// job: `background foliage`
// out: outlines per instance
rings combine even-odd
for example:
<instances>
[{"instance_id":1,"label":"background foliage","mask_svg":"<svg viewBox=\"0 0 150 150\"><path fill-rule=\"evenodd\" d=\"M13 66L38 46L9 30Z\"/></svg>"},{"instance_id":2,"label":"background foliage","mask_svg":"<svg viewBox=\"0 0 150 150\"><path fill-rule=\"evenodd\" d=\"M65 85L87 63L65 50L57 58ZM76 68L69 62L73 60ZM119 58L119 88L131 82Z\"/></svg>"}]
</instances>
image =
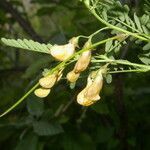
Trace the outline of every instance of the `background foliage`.
<instances>
[{"instance_id":1,"label":"background foliage","mask_svg":"<svg viewBox=\"0 0 150 150\"><path fill-rule=\"evenodd\" d=\"M61 80L53 89L51 93L44 101L32 95L23 103L12 112L6 116L0 119L0 149L7 150L11 149L18 150L45 150L50 149L61 150L94 150L98 149L107 150L125 149L148 150L150 146L149 141L150 137L149 130L150 123L149 110L150 103L149 100L150 96L149 77L149 73L129 73L125 74L113 75L113 82L110 84L105 83L100 101L92 106L87 108L83 108L76 103L76 96L85 84L85 78L80 79L74 89L70 88L69 83L65 80ZM83 4L77 0L54 0L50 1L46 0L12 0L8 2L4 0L0 2L0 36L11 38L23 38L32 39L41 42L46 42L61 44L66 43L69 38L79 35L89 35L103 26L91 15ZM50 67L56 63L52 58L44 54L39 54L22 50L16 50L16 48L5 47L2 43L0 46L0 111L2 112L11 105L21 96L37 81L39 76L45 67ZM123 48L129 50L125 57L132 62L137 62L141 63L138 57L139 55L148 57L147 52L143 52L142 48L145 43L138 45L131 41ZM132 1L122 0L123 3L127 3L131 10L131 14L135 12L139 16L143 16L143 8L144 2L141 0ZM109 33L105 32L100 34L97 38L106 36ZM120 53L115 57L120 58ZM149 9L148 5L144 7Z\"/></svg>"}]
</instances>

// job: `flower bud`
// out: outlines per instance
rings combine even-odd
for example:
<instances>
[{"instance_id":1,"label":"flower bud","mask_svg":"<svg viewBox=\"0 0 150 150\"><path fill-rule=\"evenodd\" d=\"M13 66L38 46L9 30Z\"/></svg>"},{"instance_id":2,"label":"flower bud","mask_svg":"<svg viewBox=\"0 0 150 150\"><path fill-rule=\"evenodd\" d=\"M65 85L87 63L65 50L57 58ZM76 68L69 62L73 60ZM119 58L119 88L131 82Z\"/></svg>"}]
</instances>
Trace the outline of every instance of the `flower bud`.
<instances>
[{"instance_id":1,"label":"flower bud","mask_svg":"<svg viewBox=\"0 0 150 150\"><path fill-rule=\"evenodd\" d=\"M52 75L49 75L40 79L39 82L40 85L45 88L49 88L53 87L57 79L56 75L54 74L50 74Z\"/></svg>"},{"instance_id":2,"label":"flower bud","mask_svg":"<svg viewBox=\"0 0 150 150\"><path fill-rule=\"evenodd\" d=\"M88 66L90 62L91 58L91 50L89 50L84 52L83 52L79 58L76 64L75 63L74 71L75 73L79 73L85 70ZM90 40L86 42L83 48L89 48L91 45L91 41Z\"/></svg>"},{"instance_id":3,"label":"flower bud","mask_svg":"<svg viewBox=\"0 0 150 150\"><path fill-rule=\"evenodd\" d=\"M75 65L74 70L75 73L79 73L85 70L86 70L86 69L88 66L90 62L91 58L91 51L86 51L82 53L82 54Z\"/></svg>"},{"instance_id":4,"label":"flower bud","mask_svg":"<svg viewBox=\"0 0 150 150\"><path fill-rule=\"evenodd\" d=\"M74 46L79 48L78 41L79 41L79 37L74 37L70 39L69 42L70 44L71 42Z\"/></svg>"},{"instance_id":5,"label":"flower bud","mask_svg":"<svg viewBox=\"0 0 150 150\"><path fill-rule=\"evenodd\" d=\"M60 61L63 61L67 59L74 54L75 50L75 48L74 44L70 43L69 43L65 45L54 45L50 50L51 55L56 59Z\"/></svg>"},{"instance_id":6,"label":"flower bud","mask_svg":"<svg viewBox=\"0 0 150 150\"><path fill-rule=\"evenodd\" d=\"M47 97L50 92L50 89L39 88L35 90L34 93L36 96L42 98Z\"/></svg>"},{"instance_id":7,"label":"flower bud","mask_svg":"<svg viewBox=\"0 0 150 150\"><path fill-rule=\"evenodd\" d=\"M70 71L67 75L68 82L69 80L71 83L76 82L76 81L79 77L80 74L79 73L75 73L74 70Z\"/></svg>"}]
</instances>

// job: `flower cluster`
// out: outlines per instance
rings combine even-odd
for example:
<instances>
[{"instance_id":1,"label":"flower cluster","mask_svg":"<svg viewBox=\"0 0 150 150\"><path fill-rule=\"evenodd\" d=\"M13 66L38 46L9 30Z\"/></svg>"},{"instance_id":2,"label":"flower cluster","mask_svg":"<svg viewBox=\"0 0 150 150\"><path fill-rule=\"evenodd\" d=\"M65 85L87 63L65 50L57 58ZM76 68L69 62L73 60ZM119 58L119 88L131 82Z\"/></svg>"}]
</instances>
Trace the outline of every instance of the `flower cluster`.
<instances>
[{"instance_id":1,"label":"flower cluster","mask_svg":"<svg viewBox=\"0 0 150 150\"><path fill-rule=\"evenodd\" d=\"M56 59L60 61L62 61L66 60L75 53L75 48L78 47L78 37L73 37L70 41L69 39L69 43L64 45L56 45L52 46L50 50L50 54Z\"/></svg>"},{"instance_id":2,"label":"flower cluster","mask_svg":"<svg viewBox=\"0 0 150 150\"><path fill-rule=\"evenodd\" d=\"M100 99L100 98L99 94L102 88L103 84L103 77L102 75L105 69L104 70L103 67L97 71L92 72L88 77L86 86L77 96L77 101L80 105L87 106L88 106L94 103ZM87 69L88 66L91 60L91 40L89 40L84 44L83 49L88 49L82 53L79 57L72 71L69 72L66 77L67 77L67 80L72 83L76 82L82 72ZM42 98L46 97L50 93L51 89L55 84L55 83L59 81L62 76L62 73L63 69L56 71L54 73L47 76L47 75L43 77L39 80L39 85L40 83L41 88L36 89L34 93L35 93L35 95ZM61 46L55 45L53 46L50 51L52 56L58 60L61 61L63 61L67 59L71 56L72 56L75 51L75 48L78 47L78 38L72 38L67 45L59 45Z\"/></svg>"},{"instance_id":3,"label":"flower cluster","mask_svg":"<svg viewBox=\"0 0 150 150\"><path fill-rule=\"evenodd\" d=\"M43 77L39 80L39 85L40 83L41 88L39 88L34 91L35 95L41 98L47 97L51 90L51 89L55 84L57 82L61 79L62 75L62 70L58 71L57 71L50 75Z\"/></svg>"},{"instance_id":4,"label":"flower cluster","mask_svg":"<svg viewBox=\"0 0 150 150\"><path fill-rule=\"evenodd\" d=\"M72 82L70 83L76 82L76 81L79 77L81 72L83 72L88 66L90 62L91 58L91 50L90 50L83 52L76 63L73 70L68 73L67 76L68 81ZM84 49L89 48L91 46L91 42L90 40L86 42L83 48Z\"/></svg>"}]
</instances>

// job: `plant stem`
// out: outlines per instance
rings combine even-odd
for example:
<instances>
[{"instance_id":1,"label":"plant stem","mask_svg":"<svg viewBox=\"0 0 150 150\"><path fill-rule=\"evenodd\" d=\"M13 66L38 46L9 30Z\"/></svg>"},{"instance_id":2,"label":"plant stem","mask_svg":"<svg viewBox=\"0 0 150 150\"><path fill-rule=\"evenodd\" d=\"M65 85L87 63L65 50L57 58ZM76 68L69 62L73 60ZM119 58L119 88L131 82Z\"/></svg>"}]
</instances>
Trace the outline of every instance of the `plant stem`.
<instances>
[{"instance_id":1,"label":"plant stem","mask_svg":"<svg viewBox=\"0 0 150 150\"><path fill-rule=\"evenodd\" d=\"M119 73L123 73L136 72L145 72L145 70L141 69L136 69L138 70L134 69L136 70L124 70L114 71L110 71L107 73L114 74Z\"/></svg>"},{"instance_id":2,"label":"plant stem","mask_svg":"<svg viewBox=\"0 0 150 150\"><path fill-rule=\"evenodd\" d=\"M107 63L113 63L125 65L131 66L135 67L144 68L145 71L149 71L150 70L150 66L146 65L139 64L128 62L130 61L122 60L114 60L110 59L106 59L104 60L92 60L92 62L97 62L101 63L99 62L104 63L104 62Z\"/></svg>"},{"instance_id":3,"label":"plant stem","mask_svg":"<svg viewBox=\"0 0 150 150\"><path fill-rule=\"evenodd\" d=\"M86 6L89 10L97 19L108 27L112 29L114 29L124 33L128 35L130 35L142 40L149 42L150 40L149 40L146 38L139 35L136 34L138 33L133 33L131 32L118 27L111 24L99 17L95 11L96 10L93 10L89 7L90 6L85 3Z\"/></svg>"},{"instance_id":4,"label":"plant stem","mask_svg":"<svg viewBox=\"0 0 150 150\"><path fill-rule=\"evenodd\" d=\"M8 113L21 103L24 99L32 93L39 85L39 83L35 84L23 97L22 97L13 105L3 113L0 115L0 117L2 117Z\"/></svg>"},{"instance_id":5,"label":"plant stem","mask_svg":"<svg viewBox=\"0 0 150 150\"><path fill-rule=\"evenodd\" d=\"M89 51L87 50L92 49L98 46L99 45L106 43L106 42L112 40L117 39L121 36L119 35L112 37L98 42L92 45L88 48L84 49L81 49L81 50L77 52L66 60L60 63L54 68L53 69L48 71L47 75L49 75L56 71L57 70L62 69L63 67L68 65L69 64L71 63L66 64L68 63L67 62L71 59L85 51ZM8 109L0 115L0 117L2 117L7 114L20 104L22 101L23 103L23 100L31 94L39 85L39 83L36 84L24 95L14 104Z\"/></svg>"}]
</instances>

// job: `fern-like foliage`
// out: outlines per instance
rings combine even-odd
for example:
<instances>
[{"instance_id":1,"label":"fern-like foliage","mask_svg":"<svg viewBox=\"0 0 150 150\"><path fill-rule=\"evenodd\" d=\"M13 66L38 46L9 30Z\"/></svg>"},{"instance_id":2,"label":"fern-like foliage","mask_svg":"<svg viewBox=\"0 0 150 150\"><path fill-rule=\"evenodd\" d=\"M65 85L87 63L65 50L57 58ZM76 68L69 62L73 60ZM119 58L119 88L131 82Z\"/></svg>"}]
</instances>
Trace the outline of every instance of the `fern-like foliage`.
<instances>
[{"instance_id":1,"label":"fern-like foliage","mask_svg":"<svg viewBox=\"0 0 150 150\"><path fill-rule=\"evenodd\" d=\"M24 40L19 39L15 40L14 39L10 39L2 38L1 41L5 44L9 46L19 48L28 50L33 51L44 53L48 53L49 54L50 52L50 48L53 46L50 44L43 44L42 42L42 44L38 42L36 42L32 40L22 39Z\"/></svg>"},{"instance_id":2,"label":"fern-like foliage","mask_svg":"<svg viewBox=\"0 0 150 150\"><path fill-rule=\"evenodd\" d=\"M150 1L149 0L145 0L144 8L146 15L147 13L150 17Z\"/></svg>"},{"instance_id":3,"label":"fern-like foliage","mask_svg":"<svg viewBox=\"0 0 150 150\"><path fill-rule=\"evenodd\" d=\"M121 1L109 0L91 0L91 4L92 8L90 9L94 9L99 16L106 21L118 27L126 30L131 31L136 33L149 35L150 33L150 17L148 13L149 12L148 10L146 11L147 13L143 14L143 16L142 17L138 17L136 13L134 13L133 17L128 14L131 14L130 11L129 7L127 5L123 5L119 2ZM149 1L148 4L144 4L148 7ZM113 33L116 33L116 31L113 31Z\"/></svg>"}]
</instances>

